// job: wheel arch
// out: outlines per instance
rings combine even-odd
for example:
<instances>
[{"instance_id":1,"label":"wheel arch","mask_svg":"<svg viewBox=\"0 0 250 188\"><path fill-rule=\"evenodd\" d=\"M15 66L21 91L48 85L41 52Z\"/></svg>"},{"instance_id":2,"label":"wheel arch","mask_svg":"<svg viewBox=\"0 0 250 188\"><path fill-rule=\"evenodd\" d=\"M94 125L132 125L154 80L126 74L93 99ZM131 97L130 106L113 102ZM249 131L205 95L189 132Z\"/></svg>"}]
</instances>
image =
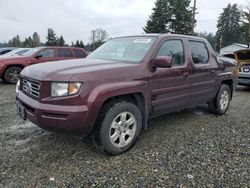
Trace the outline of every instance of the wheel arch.
<instances>
[{"instance_id":1,"label":"wheel arch","mask_svg":"<svg viewBox=\"0 0 250 188\"><path fill-rule=\"evenodd\" d=\"M135 92L137 93L132 93L124 94L120 95L112 96L106 99L102 104L98 113L99 114L104 107L109 103L115 101L123 100L128 101L133 103L138 107L142 114L142 120L143 124L142 127L144 130L147 129L148 111L147 102L146 98L143 93L139 92Z\"/></svg>"},{"instance_id":2,"label":"wheel arch","mask_svg":"<svg viewBox=\"0 0 250 188\"><path fill-rule=\"evenodd\" d=\"M232 99L234 89L233 84L233 80L223 80L221 83L222 86L224 84L229 86L231 93L231 101Z\"/></svg>"},{"instance_id":3,"label":"wheel arch","mask_svg":"<svg viewBox=\"0 0 250 188\"><path fill-rule=\"evenodd\" d=\"M8 64L10 65L6 65L4 69L3 74L4 75L7 69L13 67L18 67L22 69L24 69L24 66L19 64Z\"/></svg>"}]
</instances>

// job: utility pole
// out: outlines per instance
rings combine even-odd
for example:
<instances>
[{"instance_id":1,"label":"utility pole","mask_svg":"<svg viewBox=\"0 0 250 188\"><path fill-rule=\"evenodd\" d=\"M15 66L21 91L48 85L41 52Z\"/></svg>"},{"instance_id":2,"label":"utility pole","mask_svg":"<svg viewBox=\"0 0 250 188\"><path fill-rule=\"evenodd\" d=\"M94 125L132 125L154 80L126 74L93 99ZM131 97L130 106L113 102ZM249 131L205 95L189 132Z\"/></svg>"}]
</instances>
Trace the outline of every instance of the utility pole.
<instances>
[{"instance_id":1,"label":"utility pole","mask_svg":"<svg viewBox=\"0 0 250 188\"><path fill-rule=\"evenodd\" d=\"M195 22L196 8L196 0L194 0L193 12L192 21L192 34L194 35Z\"/></svg>"}]
</instances>

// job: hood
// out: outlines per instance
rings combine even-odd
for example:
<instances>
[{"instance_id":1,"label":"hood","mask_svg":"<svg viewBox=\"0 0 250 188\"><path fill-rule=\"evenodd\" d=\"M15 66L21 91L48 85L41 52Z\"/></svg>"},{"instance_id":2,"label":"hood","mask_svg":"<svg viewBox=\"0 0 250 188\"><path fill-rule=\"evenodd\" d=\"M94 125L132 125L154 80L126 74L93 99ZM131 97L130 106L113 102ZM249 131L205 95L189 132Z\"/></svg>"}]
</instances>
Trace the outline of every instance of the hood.
<instances>
[{"instance_id":1,"label":"hood","mask_svg":"<svg viewBox=\"0 0 250 188\"><path fill-rule=\"evenodd\" d=\"M112 71L112 70L121 68L123 69L126 67L134 67L135 65L134 64L124 63L113 61L102 60L96 59L90 59L86 58L84 59L80 59L68 60L49 62L30 66L25 68L21 73L21 75L26 77L31 78L38 80L49 81L66 81L73 80L70 78L73 78L78 79L84 77L89 79L87 80L90 80L95 77L95 78L98 77L98 79L102 79L102 76L105 75L104 78L105 77L109 76L108 71Z\"/></svg>"}]
</instances>

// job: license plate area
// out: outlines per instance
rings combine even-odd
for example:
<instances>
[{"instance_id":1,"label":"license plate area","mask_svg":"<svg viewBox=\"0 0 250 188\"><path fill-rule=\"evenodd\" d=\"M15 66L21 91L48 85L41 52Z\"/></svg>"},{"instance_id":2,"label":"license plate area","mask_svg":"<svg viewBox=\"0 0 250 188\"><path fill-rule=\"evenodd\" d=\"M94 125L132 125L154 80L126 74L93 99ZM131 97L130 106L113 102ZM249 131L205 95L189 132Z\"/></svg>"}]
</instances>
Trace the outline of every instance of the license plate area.
<instances>
[{"instance_id":1,"label":"license plate area","mask_svg":"<svg viewBox=\"0 0 250 188\"><path fill-rule=\"evenodd\" d=\"M27 119L25 107L19 102L17 102L17 114L24 120L26 120Z\"/></svg>"}]
</instances>

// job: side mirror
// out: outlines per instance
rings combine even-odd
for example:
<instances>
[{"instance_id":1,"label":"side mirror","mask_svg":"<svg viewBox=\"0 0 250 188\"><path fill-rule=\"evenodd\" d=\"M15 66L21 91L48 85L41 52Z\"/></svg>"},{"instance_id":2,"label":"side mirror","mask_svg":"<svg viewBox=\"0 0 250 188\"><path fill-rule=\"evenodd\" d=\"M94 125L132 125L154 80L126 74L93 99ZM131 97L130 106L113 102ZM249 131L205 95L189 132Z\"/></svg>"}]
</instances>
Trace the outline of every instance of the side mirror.
<instances>
[{"instance_id":1,"label":"side mirror","mask_svg":"<svg viewBox=\"0 0 250 188\"><path fill-rule=\"evenodd\" d=\"M170 68L172 65L172 57L168 56L160 56L156 57L156 58L152 60L152 63L153 67L168 68Z\"/></svg>"},{"instance_id":2,"label":"side mirror","mask_svg":"<svg viewBox=\"0 0 250 188\"><path fill-rule=\"evenodd\" d=\"M44 56L41 54L36 54L35 57L37 59L41 58L42 57Z\"/></svg>"}]
</instances>

